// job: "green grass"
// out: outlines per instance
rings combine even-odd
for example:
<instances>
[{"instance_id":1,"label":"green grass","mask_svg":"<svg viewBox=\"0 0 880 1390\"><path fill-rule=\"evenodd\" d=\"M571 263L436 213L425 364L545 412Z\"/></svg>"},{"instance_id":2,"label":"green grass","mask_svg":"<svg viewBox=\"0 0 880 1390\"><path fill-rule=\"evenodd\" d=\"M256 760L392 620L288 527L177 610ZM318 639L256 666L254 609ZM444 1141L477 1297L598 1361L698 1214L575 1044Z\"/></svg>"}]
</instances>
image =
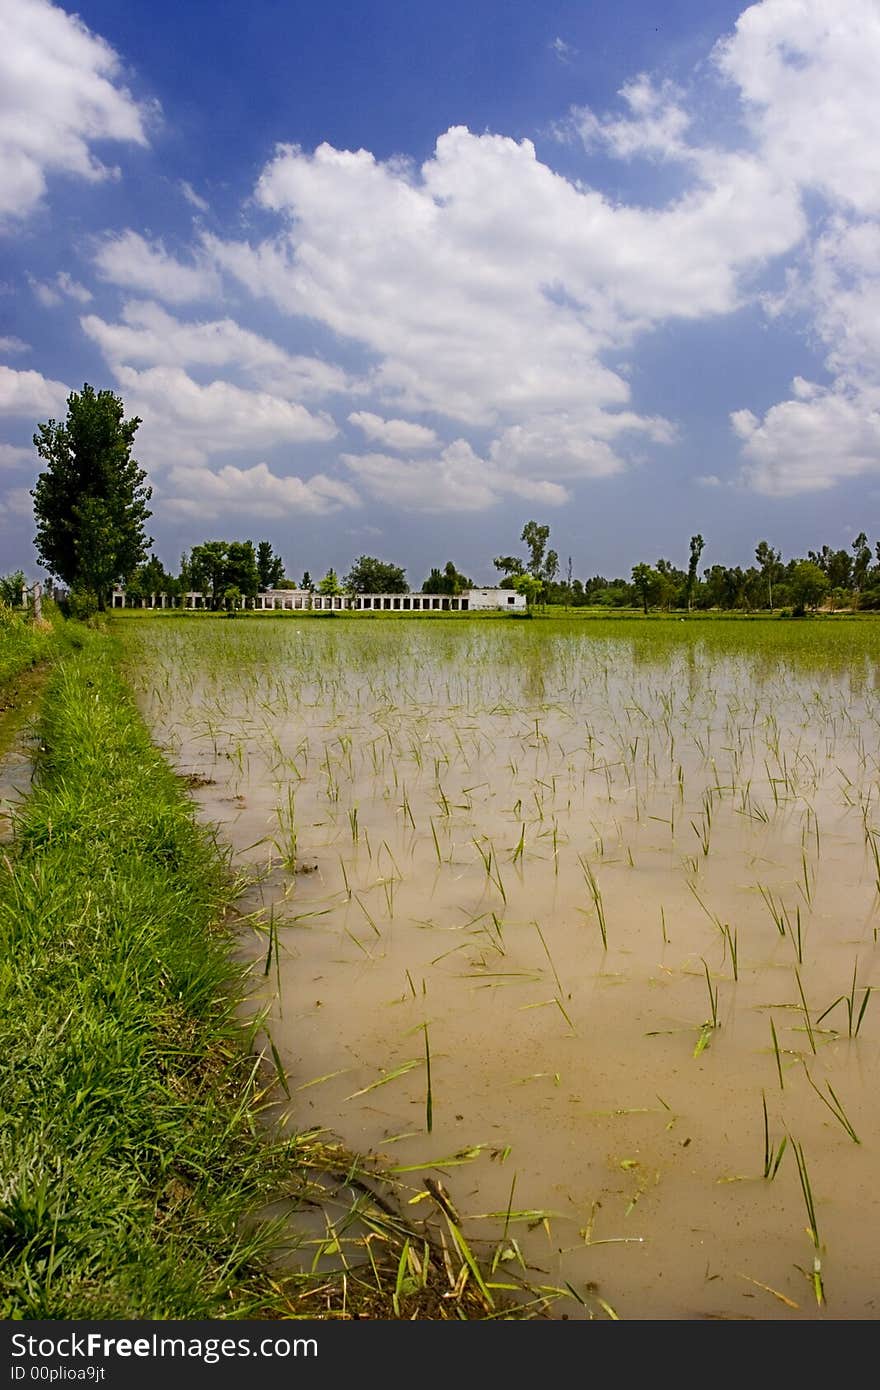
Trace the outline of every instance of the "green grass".
<instances>
[{"instance_id":1,"label":"green grass","mask_svg":"<svg viewBox=\"0 0 880 1390\"><path fill-rule=\"evenodd\" d=\"M12 701L16 681L22 676L47 661L56 653L59 644L57 616L55 621L49 621L48 612L55 614L54 606L46 603L47 619L43 626L37 627L23 614L0 603L0 711Z\"/></svg>"},{"instance_id":2,"label":"green grass","mask_svg":"<svg viewBox=\"0 0 880 1390\"><path fill-rule=\"evenodd\" d=\"M268 1203L288 1197L288 1212L313 1199L328 1172L343 1172L348 1189L358 1188L358 1162L312 1133L278 1138L263 1116L278 1060L255 1057L238 1008L247 991L246 967L233 962L234 938L223 922L235 889L225 856L200 826L178 780L153 746L116 667L110 641L100 634L79 628L81 647L62 661L50 680L40 733L43 751L33 793L17 817L14 845L0 864L0 1079L4 1118L0 1139L0 1317L7 1319L182 1319L321 1316L483 1317L486 1292L463 1251L454 1297L439 1257L423 1256L420 1284L401 1299L397 1272L409 1233L364 1183L357 1200L359 1217L378 1235L379 1261L364 1240L344 1258L346 1278L311 1273L324 1247L321 1242L285 1275L267 1261L280 1242L280 1226L255 1219Z\"/></svg>"}]
</instances>

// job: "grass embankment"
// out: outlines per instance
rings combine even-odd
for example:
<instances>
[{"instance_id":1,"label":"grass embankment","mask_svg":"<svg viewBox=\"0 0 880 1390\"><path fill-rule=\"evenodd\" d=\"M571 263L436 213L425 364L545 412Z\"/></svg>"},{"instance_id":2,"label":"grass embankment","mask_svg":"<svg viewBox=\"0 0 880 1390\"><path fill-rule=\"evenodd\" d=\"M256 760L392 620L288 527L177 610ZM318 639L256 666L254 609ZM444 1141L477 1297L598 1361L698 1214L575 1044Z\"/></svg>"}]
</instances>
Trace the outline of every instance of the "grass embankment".
<instances>
[{"instance_id":1,"label":"grass embankment","mask_svg":"<svg viewBox=\"0 0 880 1390\"><path fill-rule=\"evenodd\" d=\"M26 615L0 603L0 715L16 701L18 687L21 681L55 654L58 647L58 637L55 625L47 620L36 626Z\"/></svg>"},{"instance_id":2,"label":"grass embankment","mask_svg":"<svg viewBox=\"0 0 880 1390\"><path fill-rule=\"evenodd\" d=\"M287 1196L306 1204L316 1194L309 1177L344 1165L345 1158L313 1133L280 1140L259 1120L266 1087L237 1010L248 985L222 921L234 891L226 861L196 819L180 783L151 743L113 661L109 638L81 629L80 644L51 675L41 728L42 753L34 791L17 818L15 842L0 866L0 1044L0 1316L6 1319L316 1317L478 1317L491 1315L475 1270L454 1271L458 1288L451 1300L448 1269L365 1195L360 1214L376 1241L349 1262L349 1276L280 1273L266 1260L279 1232L250 1219L271 1200Z\"/></svg>"}]
</instances>

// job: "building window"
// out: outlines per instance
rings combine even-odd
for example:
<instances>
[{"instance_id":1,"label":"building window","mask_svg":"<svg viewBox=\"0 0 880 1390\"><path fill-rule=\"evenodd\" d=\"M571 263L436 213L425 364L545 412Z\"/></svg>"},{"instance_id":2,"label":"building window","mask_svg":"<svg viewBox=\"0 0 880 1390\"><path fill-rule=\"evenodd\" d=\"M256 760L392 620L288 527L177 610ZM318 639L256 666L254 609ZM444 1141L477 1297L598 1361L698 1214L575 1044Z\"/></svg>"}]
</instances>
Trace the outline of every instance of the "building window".
<instances>
[{"instance_id":1,"label":"building window","mask_svg":"<svg viewBox=\"0 0 880 1390\"><path fill-rule=\"evenodd\" d=\"M508 597L507 601L509 605L515 604L515 597L516 596L512 595Z\"/></svg>"}]
</instances>

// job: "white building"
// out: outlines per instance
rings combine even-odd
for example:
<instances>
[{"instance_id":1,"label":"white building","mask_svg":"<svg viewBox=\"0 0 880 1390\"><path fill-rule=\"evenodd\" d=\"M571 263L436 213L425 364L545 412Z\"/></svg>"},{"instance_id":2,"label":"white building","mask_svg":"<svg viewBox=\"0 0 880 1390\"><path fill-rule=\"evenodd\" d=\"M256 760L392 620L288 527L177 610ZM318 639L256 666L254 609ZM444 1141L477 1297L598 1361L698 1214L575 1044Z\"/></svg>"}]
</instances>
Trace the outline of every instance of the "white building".
<instances>
[{"instance_id":1,"label":"white building","mask_svg":"<svg viewBox=\"0 0 880 1390\"><path fill-rule=\"evenodd\" d=\"M514 591L497 588L468 589L459 596L453 596L412 592L401 594L359 594L345 598L345 606L357 611L377 610L386 611L432 612L443 611L516 611L526 608L525 597Z\"/></svg>"},{"instance_id":2,"label":"white building","mask_svg":"<svg viewBox=\"0 0 880 1390\"><path fill-rule=\"evenodd\" d=\"M458 596L412 592L401 594L355 594L325 595L304 589L282 589L262 591L255 596L253 612L291 611L330 611L339 610L425 613L434 612L493 611L516 612L526 610L525 596L512 590L494 587L468 589ZM171 607L190 610L210 608L210 598L201 591L190 591L174 600L164 594L153 594L138 601L137 606L150 609ZM127 607L124 586L116 585L112 597L112 608ZM241 600L238 607L245 607L245 601Z\"/></svg>"}]
</instances>

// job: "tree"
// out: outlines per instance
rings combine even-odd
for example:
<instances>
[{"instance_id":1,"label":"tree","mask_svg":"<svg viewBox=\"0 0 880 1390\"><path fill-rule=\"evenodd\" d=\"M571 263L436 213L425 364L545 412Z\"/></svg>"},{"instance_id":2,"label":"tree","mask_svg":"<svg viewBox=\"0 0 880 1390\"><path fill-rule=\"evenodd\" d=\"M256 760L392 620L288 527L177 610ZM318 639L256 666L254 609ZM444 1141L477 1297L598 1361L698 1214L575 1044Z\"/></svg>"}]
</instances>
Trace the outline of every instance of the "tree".
<instances>
[{"instance_id":1,"label":"tree","mask_svg":"<svg viewBox=\"0 0 880 1390\"><path fill-rule=\"evenodd\" d=\"M155 555L151 555L145 564L141 566L137 574L143 590L148 595L169 592L169 584L174 582L166 572L161 562Z\"/></svg>"},{"instance_id":2,"label":"tree","mask_svg":"<svg viewBox=\"0 0 880 1390\"><path fill-rule=\"evenodd\" d=\"M808 560L796 563L792 568L789 578L789 587L796 611L802 614L808 607L814 610L830 588L829 579L820 566Z\"/></svg>"},{"instance_id":3,"label":"tree","mask_svg":"<svg viewBox=\"0 0 880 1390\"><path fill-rule=\"evenodd\" d=\"M284 579L284 563L279 554L275 553L270 542L262 539L257 546L256 559L260 589L268 590L276 587Z\"/></svg>"},{"instance_id":4,"label":"tree","mask_svg":"<svg viewBox=\"0 0 880 1390\"><path fill-rule=\"evenodd\" d=\"M867 535L861 531L852 543L852 548L854 555L852 570L852 583L854 588L858 593L865 586L871 562L871 551L867 541Z\"/></svg>"},{"instance_id":5,"label":"tree","mask_svg":"<svg viewBox=\"0 0 880 1390\"><path fill-rule=\"evenodd\" d=\"M525 542L530 552L530 556L527 566L529 572L535 579L544 579L544 556L550 532L549 525L540 525L532 520L524 525L521 535L521 540Z\"/></svg>"},{"instance_id":6,"label":"tree","mask_svg":"<svg viewBox=\"0 0 880 1390\"><path fill-rule=\"evenodd\" d=\"M517 588L516 579L526 573L542 585L541 594L546 598L547 592L559 572L559 558L556 551L546 549L551 527L531 520L524 525L521 536L529 551L529 559L525 563L516 556L499 556L494 559L493 565L503 573L502 587Z\"/></svg>"},{"instance_id":7,"label":"tree","mask_svg":"<svg viewBox=\"0 0 880 1390\"><path fill-rule=\"evenodd\" d=\"M657 591L655 601L669 612L673 605L687 586L687 576L667 559L661 557L656 561L655 572L658 577Z\"/></svg>"},{"instance_id":8,"label":"tree","mask_svg":"<svg viewBox=\"0 0 880 1390\"><path fill-rule=\"evenodd\" d=\"M703 536L698 533L690 538L690 556L685 589L687 611L691 611L693 596L697 578L697 571L700 559L705 544Z\"/></svg>"},{"instance_id":9,"label":"tree","mask_svg":"<svg viewBox=\"0 0 880 1390\"><path fill-rule=\"evenodd\" d=\"M773 582L780 577L781 552L773 550L766 540L761 540L756 547L755 556L763 576L767 584L768 594L768 605L771 612L773 611Z\"/></svg>"},{"instance_id":10,"label":"tree","mask_svg":"<svg viewBox=\"0 0 880 1390\"><path fill-rule=\"evenodd\" d=\"M520 558L513 556L498 556L493 561L494 567L499 570L504 577L520 575L524 573L524 563Z\"/></svg>"},{"instance_id":11,"label":"tree","mask_svg":"<svg viewBox=\"0 0 880 1390\"><path fill-rule=\"evenodd\" d=\"M818 553L810 550L807 557L808 561L818 566L828 578L830 586L849 587L851 582L853 559L845 549L833 550L826 543Z\"/></svg>"},{"instance_id":12,"label":"tree","mask_svg":"<svg viewBox=\"0 0 880 1390\"><path fill-rule=\"evenodd\" d=\"M404 593L409 590L404 569L369 556L362 555L356 560L343 580L344 588L351 593Z\"/></svg>"},{"instance_id":13,"label":"tree","mask_svg":"<svg viewBox=\"0 0 880 1390\"><path fill-rule=\"evenodd\" d=\"M333 596L342 594L343 590L340 584L336 572L331 567L319 582L317 588L318 593L324 595Z\"/></svg>"},{"instance_id":14,"label":"tree","mask_svg":"<svg viewBox=\"0 0 880 1390\"><path fill-rule=\"evenodd\" d=\"M4 576L0 577L0 605L5 605L11 607L20 607L24 604L25 578L23 571L19 570Z\"/></svg>"},{"instance_id":15,"label":"tree","mask_svg":"<svg viewBox=\"0 0 880 1390\"><path fill-rule=\"evenodd\" d=\"M451 559L446 564L442 573L437 567L432 568L431 572L422 585L422 592L456 596L473 587L473 582L463 574L458 571Z\"/></svg>"},{"instance_id":16,"label":"tree","mask_svg":"<svg viewBox=\"0 0 880 1390\"><path fill-rule=\"evenodd\" d=\"M224 591L227 585L227 569L228 543L224 541L208 541L193 547L189 562L190 578L196 591L210 590L211 598L211 607L216 610L222 606Z\"/></svg>"},{"instance_id":17,"label":"tree","mask_svg":"<svg viewBox=\"0 0 880 1390\"><path fill-rule=\"evenodd\" d=\"M431 570L429 574L422 584L422 593L427 594L440 594L443 590L444 578L439 568L435 566Z\"/></svg>"},{"instance_id":18,"label":"tree","mask_svg":"<svg viewBox=\"0 0 880 1390\"><path fill-rule=\"evenodd\" d=\"M852 585L853 558L846 549L841 549L832 552L829 558L826 573L832 588L840 588L847 591Z\"/></svg>"},{"instance_id":19,"label":"tree","mask_svg":"<svg viewBox=\"0 0 880 1390\"><path fill-rule=\"evenodd\" d=\"M517 575L513 578L512 585L515 591L525 596L527 607L532 608L542 596L544 587L543 581L527 573Z\"/></svg>"},{"instance_id":20,"label":"tree","mask_svg":"<svg viewBox=\"0 0 880 1390\"><path fill-rule=\"evenodd\" d=\"M657 602L658 597L662 584L662 576L654 569L645 563L639 563L632 568L632 583L643 606L643 611L647 615L650 605Z\"/></svg>"},{"instance_id":21,"label":"tree","mask_svg":"<svg viewBox=\"0 0 880 1390\"><path fill-rule=\"evenodd\" d=\"M67 418L62 424L52 419L38 425L32 440L40 457L48 464L32 492L37 530L35 542L39 563L72 590L94 593L99 609L104 610L113 583L128 580L143 561L153 540L145 535L144 524L152 514L147 505L153 492L145 483L146 473L132 456L134 437L141 420L136 416L125 420L123 400L108 389L96 392L87 382L80 393L71 392L67 401Z\"/></svg>"},{"instance_id":22,"label":"tree","mask_svg":"<svg viewBox=\"0 0 880 1390\"><path fill-rule=\"evenodd\" d=\"M178 581L181 593L185 594L193 590L195 587L193 580L192 568L189 555L184 551L181 556L179 575Z\"/></svg>"},{"instance_id":23,"label":"tree","mask_svg":"<svg viewBox=\"0 0 880 1390\"><path fill-rule=\"evenodd\" d=\"M147 562L139 567L125 585L126 601L133 604L143 599L149 599L153 595L176 595L180 590L180 583L166 571L162 563L155 555L151 555Z\"/></svg>"},{"instance_id":24,"label":"tree","mask_svg":"<svg viewBox=\"0 0 880 1390\"><path fill-rule=\"evenodd\" d=\"M235 541L228 544L224 579L226 587L236 588L241 596L252 603L260 587L259 574L255 549L251 540Z\"/></svg>"}]
</instances>

